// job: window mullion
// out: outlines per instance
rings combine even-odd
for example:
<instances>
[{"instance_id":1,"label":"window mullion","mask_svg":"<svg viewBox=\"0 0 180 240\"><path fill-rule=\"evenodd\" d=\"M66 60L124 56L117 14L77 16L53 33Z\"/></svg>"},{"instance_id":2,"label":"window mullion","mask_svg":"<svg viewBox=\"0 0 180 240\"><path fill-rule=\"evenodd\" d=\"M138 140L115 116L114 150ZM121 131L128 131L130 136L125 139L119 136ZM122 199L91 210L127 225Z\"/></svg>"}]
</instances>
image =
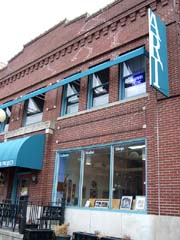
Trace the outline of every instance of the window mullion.
<instances>
[{"instance_id":1,"label":"window mullion","mask_svg":"<svg viewBox=\"0 0 180 240\"><path fill-rule=\"evenodd\" d=\"M114 148L112 145L110 148L110 174L109 189L109 198L110 204L109 202L109 207L112 208L113 191L113 183L114 167Z\"/></svg>"},{"instance_id":2,"label":"window mullion","mask_svg":"<svg viewBox=\"0 0 180 240\"><path fill-rule=\"evenodd\" d=\"M82 205L82 191L83 187L84 173L84 163L85 155L85 151L81 151L81 157L80 170L80 174L79 187L79 191L78 206L81 207Z\"/></svg>"}]
</instances>

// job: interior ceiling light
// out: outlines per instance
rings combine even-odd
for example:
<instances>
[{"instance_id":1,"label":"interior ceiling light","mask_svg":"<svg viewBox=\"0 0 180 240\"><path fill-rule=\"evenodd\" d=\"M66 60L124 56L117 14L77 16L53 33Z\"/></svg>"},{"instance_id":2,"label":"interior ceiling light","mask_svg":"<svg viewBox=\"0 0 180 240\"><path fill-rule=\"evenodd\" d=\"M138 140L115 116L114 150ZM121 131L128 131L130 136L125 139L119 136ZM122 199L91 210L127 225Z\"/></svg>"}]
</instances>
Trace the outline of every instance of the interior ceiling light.
<instances>
[{"instance_id":1,"label":"interior ceiling light","mask_svg":"<svg viewBox=\"0 0 180 240\"><path fill-rule=\"evenodd\" d=\"M145 145L133 145L135 146L130 146L127 148L132 149L141 149L145 147Z\"/></svg>"}]
</instances>

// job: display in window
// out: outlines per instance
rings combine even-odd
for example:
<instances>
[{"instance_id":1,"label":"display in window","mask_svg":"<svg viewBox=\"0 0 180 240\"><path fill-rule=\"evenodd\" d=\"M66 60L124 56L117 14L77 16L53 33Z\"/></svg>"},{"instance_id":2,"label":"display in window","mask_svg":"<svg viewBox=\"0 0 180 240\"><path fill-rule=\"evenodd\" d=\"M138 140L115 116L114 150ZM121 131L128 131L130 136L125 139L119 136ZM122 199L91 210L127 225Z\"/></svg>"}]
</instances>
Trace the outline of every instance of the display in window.
<instances>
[{"instance_id":1,"label":"display in window","mask_svg":"<svg viewBox=\"0 0 180 240\"><path fill-rule=\"evenodd\" d=\"M120 209L123 209L130 210L132 206L132 202L133 198L132 196L122 196L121 202Z\"/></svg>"},{"instance_id":2,"label":"display in window","mask_svg":"<svg viewBox=\"0 0 180 240\"><path fill-rule=\"evenodd\" d=\"M103 208L108 208L109 206L109 201L107 200L96 200L94 206L94 207Z\"/></svg>"},{"instance_id":3,"label":"display in window","mask_svg":"<svg viewBox=\"0 0 180 240\"><path fill-rule=\"evenodd\" d=\"M135 210L145 210L146 197L144 196L136 196L135 205Z\"/></svg>"},{"instance_id":4,"label":"display in window","mask_svg":"<svg viewBox=\"0 0 180 240\"><path fill-rule=\"evenodd\" d=\"M139 201L138 196L144 197L146 193L145 161L146 162L145 140L134 140L111 145L111 146L87 148L82 150L65 152L60 154L57 190L56 197L57 201L62 198L66 198L66 205L70 206L91 207L89 208L100 207L107 207L107 205L103 201L107 202L108 200L108 208L116 209L135 210L144 210L146 207L145 201L141 197ZM81 161L85 164L81 170L83 176L81 181L80 175ZM112 181L110 181L110 173L113 168L112 178L113 177ZM113 183L113 189L110 188L110 183ZM79 193L81 193L82 199L79 199ZM112 152L113 156L112 163L111 161ZM110 200L111 194L112 190L112 197Z\"/></svg>"}]
</instances>

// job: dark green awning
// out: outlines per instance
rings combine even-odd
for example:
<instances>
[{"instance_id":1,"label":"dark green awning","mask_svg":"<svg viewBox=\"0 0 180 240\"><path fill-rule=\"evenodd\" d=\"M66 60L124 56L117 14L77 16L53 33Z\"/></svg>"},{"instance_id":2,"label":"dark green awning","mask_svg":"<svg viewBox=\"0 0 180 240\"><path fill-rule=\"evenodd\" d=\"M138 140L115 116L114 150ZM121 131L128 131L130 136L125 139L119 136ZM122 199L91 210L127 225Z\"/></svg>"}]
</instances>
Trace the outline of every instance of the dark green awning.
<instances>
[{"instance_id":1,"label":"dark green awning","mask_svg":"<svg viewBox=\"0 0 180 240\"><path fill-rule=\"evenodd\" d=\"M42 166L44 153L45 135L43 134L37 134L39 135L35 135L8 141L6 142L0 143L0 168L13 167L20 167L33 169L40 170L42 169Z\"/></svg>"}]
</instances>

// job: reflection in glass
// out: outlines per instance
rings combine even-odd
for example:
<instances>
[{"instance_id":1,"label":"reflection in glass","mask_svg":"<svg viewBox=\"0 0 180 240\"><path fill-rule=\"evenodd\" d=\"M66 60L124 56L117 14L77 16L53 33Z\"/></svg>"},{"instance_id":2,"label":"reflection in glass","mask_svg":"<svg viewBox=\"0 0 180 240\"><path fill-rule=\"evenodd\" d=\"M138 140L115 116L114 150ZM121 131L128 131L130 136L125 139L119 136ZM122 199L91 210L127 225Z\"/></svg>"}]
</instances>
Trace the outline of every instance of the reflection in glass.
<instances>
[{"instance_id":1,"label":"reflection in glass","mask_svg":"<svg viewBox=\"0 0 180 240\"><path fill-rule=\"evenodd\" d=\"M64 114L67 114L74 113L78 112L79 101L80 85L80 80L76 80L66 85L64 89Z\"/></svg>"},{"instance_id":2,"label":"reflection in glass","mask_svg":"<svg viewBox=\"0 0 180 240\"><path fill-rule=\"evenodd\" d=\"M79 195L79 189L80 169L80 163L81 155L80 151L73 151L75 152L64 153L60 154L59 168L58 173L58 179L57 188L56 201L59 202L63 197L66 201L66 205L71 206L76 206L78 205Z\"/></svg>"},{"instance_id":3,"label":"reflection in glass","mask_svg":"<svg viewBox=\"0 0 180 240\"><path fill-rule=\"evenodd\" d=\"M90 76L91 82L90 80L91 86L91 97L92 99L91 106L94 107L106 104L109 102L109 69L105 69L98 72L94 73Z\"/></svg>"},{"instance_id":4,"label":"reflection in glass","mask_svg":"<svg viewBox=\"0 0 180 240\"><path fill-rule=\"evenodd\" d=\"M135 199L136 196L141 195L145 195L145 154L144 149L145 151L145 146L144 141L140 143L126 144L114 147L114 169L113 190L113 199L121 199L123 195L124 196L131 196Z\"/></svg>"},{"instance_id":5,"label":"reflection in glass","mask_svg":"<svg viewBox=\"0 0 180 240\"><path fill-rule=\"evenodd\" d=\"M84 177L82 193L82 206L85 206L85 203L90 199L109 199L109 186L110 166L110 149L111 148L108 147L104 148L92 149L85 151L84 172ZM92 205L94 201L91 201Z\"/></svg>"},{"instance_id":6,"label":"reflection in glass","mask_svg":"<svg viewBox=\"0 0 180 240\"><path fill-rule=\"evenodd\" d=\"M122 63L122 70L124 90L124 98L126 98L141 94L146 92L145 70L145 57L143 56L138 56L138 57L131 59Z\"/></svg>"}]
</instances>

